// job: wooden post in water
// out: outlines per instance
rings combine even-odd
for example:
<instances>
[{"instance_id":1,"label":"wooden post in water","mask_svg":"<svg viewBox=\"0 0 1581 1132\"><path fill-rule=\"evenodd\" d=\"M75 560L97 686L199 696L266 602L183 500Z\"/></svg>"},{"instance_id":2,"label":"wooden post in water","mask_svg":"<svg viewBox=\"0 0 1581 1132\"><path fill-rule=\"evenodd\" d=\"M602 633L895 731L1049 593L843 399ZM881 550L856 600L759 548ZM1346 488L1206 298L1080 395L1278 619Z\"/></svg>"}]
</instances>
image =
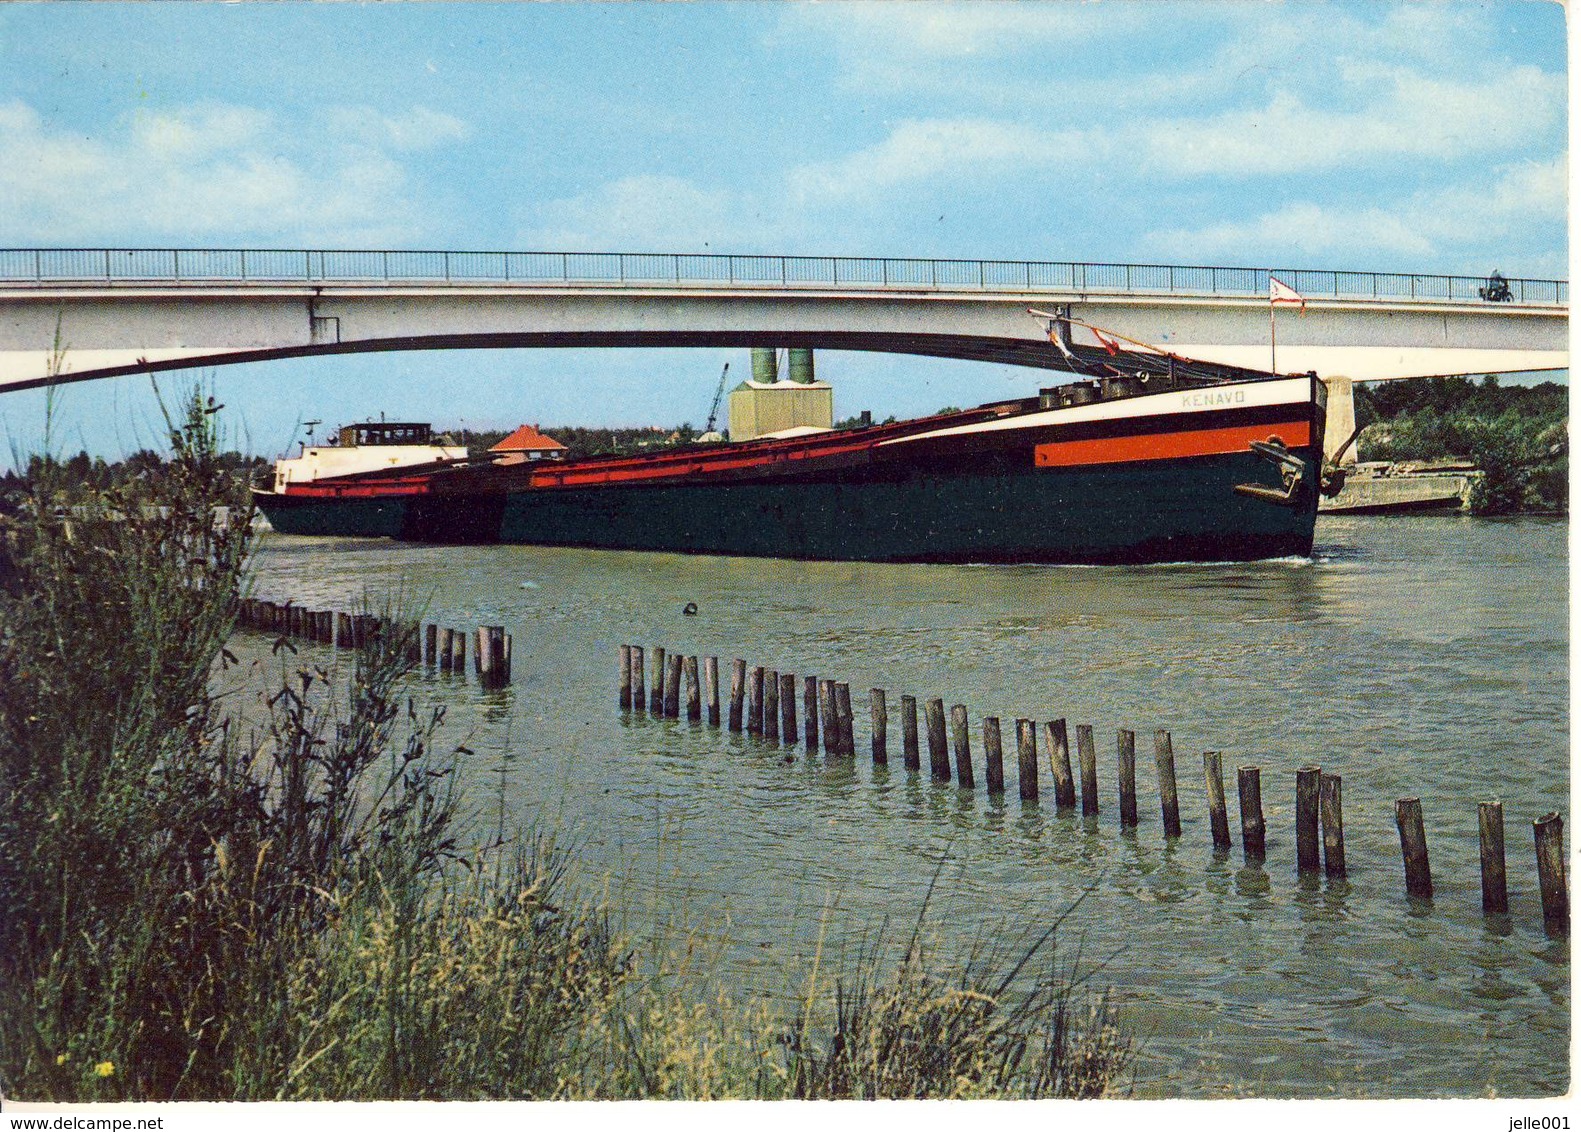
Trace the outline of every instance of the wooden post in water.
<instances>
[{"instance_id":1,"label":"wooden post in water","mask_svg":"<svg viewBox=\"0 0 1581 1132\"><path fill-rule=\"evenodd\" d=\"M855 754L853 710L850 698L849 683L838 682L834 685L835 693L835 703L841 737L841 753L846 757L854 758Z\"/></svg>"},{"instance_id":2,"label":"wooden post in water","mask_svg":"<svg viewBox=\"0 0 1581 1132\"><path fill-rule=\"evenodd\" d=\"M975 788L975 779L969 741L969 730L968 709L963 705L954 705L950 710L950 720L958 784L964 788Z\"/></svg>"},{"instance_id":3,"label":"wooden post in water","mask_svg":"<svg viewBox=\"0 0 1581 1132\"><path fill-rule=\"evenodd\" d=\"M779 694L780 682L777 670L770 668L764 671L763 714L763 735L766 740L775 744L779 744Z\"/></svg>"},{"instance_id":4,"label":"wooden post in water","mask_svg":"<svg viewBox=\"0 0 1581 1132\"><path fill-rule=\"evenodd\" d=\"M885 690L880 688L871 688L870 695L871 754L874 765L887 765L887 707Z\"/></svg>"},{"instance_id":5,"label":"wooden post in water","mask_svg":"<svg viewBox=\"0 0 1581 1132\"><path fill-rule=\"evenodd\" d=\"M467 639L466 634L458 630L453 633L452 640L452 667L455 674L464 675L466 667Z\"/></svg>"},{"instance_id":6,"label":"wooden post in water","mask_svg":"<svg viewBox=\"0 0 1581 1132\"><path fill-rule=\"evenodd\" d=\"M1036 724L1031 719L1019 718L1015 721L1018 763L1018 794L1023 801L1036 801L1039 795Z\"/></svg>"},{"instance_id":7,"label":"wooden post in water","mask_svg":"<svg viewBox=\"0 0 1581 1132\"><path fill-rule=\"evenodd\" d=\"M728 719L728 731L739 732L743 729L743 698L745 693L746 673L745 661L739 658L732 660L732 672L731 695Z\"/></svg>"},{"instance_id":8,"label":"wooden post in water","mask_svg":"<svg viewBox=\"0 0 1581 1132\"><path fill-rule=\"evenodd\" d=\"M819 729L820 719L818 689L818 680L816 676L808 675L803 678L803 710L806 750L809 756L819 750Z\"/></svg>"},{"instance_id":9,"label":"wooden post in water","mask_svg":"<svg viewBox=\"0 0 1581 1132\"><path fill-rule=\"evenodd\" d=\"M683 674L685 689L686 717L689 721L696 722L701 720L702 708L699 677L698 658L694 656L685 656L683 663Z\"/></svg>"},{"instance_id":10,"label":"wooden post in water","mask_svg":"<svg viewBox=\"0 0 1581 1132\"><path fill-rule=\"evenodd\" d=\"M1078 724L1076 729L1081 782L1081 810L1084 817L1097 815L1099 811L1096 757L1092 725Z\"/></svg>"},{"instance_id":11,"label":"wooden post in water","mask_svg":"<svg viewBox=\"0 0 1581 1132\"><path fill-rule=\"evenodd\" d=\"M1315 872L1320 868L1319 815L1319 794L1321 771L1319 767L1307 766L1296 771L1296 840L1298 872Z\"/></svg>"},{"instance_id":12,"label":"wooden post in water","mask_svg":"<svg viewBox=\"0 0 1581 1132\"><path fill-rule=\"evenodd\" d=\"M1135 758L1135 732L1119 728L1117 736L1120 824L1122 829L1133 828L1139 824L1136 791Z\"/></svg>"},{"instance_id":13,"label":"wooden post in water","mask_svg":"<svg viewBox=\"0 0 1581 1132\"><path fill-rule=\"evenodd\" d=\"M1075 780L1070 759L1067 722L1063 717L1045 724L1045 740L1048 747L1051 769L1054 780L1056 807L1059 811L1076 807L1076 793Z\"/></svg>"},{"instance_id":14,"label":"wooden post in water","mask_svg":"<svg viewBox=\"0 0 1581 1132\"><path fill-rule=\"evenodd\" d=\"M1431 900L1433 891L1421 804L1419 798L1404 798L1396 800L1395 813L1399 833L1408 894L1419 899Z\"/></svg>"},{"instance_id":15,"label":"wooden post in water","mask_svg":"<svg viewBox=\"0 0 1581 1132\"><path fill-rule=\"evenodd\" d=\"M1569 924L1569 908L1563 840L1563 821L1557 813L1550 813L1533 822L1539 880L1543 906L1545 926L1550 932L1567 932Z\"/></svg>"},{"instance_id":16,"label":"wooden post in water","mask_svg":"<svg viewBox=\"0 0 1581 1132\"><path fill-rule=\"evenodd\" d=\"M655 717L662 717L664 713L664 687L667 671L666 649L660 647L653 647L653 685L648 712Z\"/></svg>"},{"instance_id":17,"label":"wooden post in water","mask_svg":"<svg viewBox=\"0 0 1581 1132\"><path fill-rule=\"evenodd\" d=\"M1508 915L1508 902L1502 802L1498 801L1479 802L1479 831L1483 914L1490 916Z\"/></svg>"},{"instance_id":18,"label":"wooden post in water","mask_svg":"<svg viewBox=\"0 0 1581 1132\"><path fill-rule=\"evenodd\" d=\"M946 744L944 707L941 699L931 699L926 703L925 711L930 760L930 770L932 778L939 781L948 781L950 777L950 766Z\"/></svg>"},{"instance_id":19,"label":"wooden post in water","mask_svg":"<svg viewBox=\"0 0 1581 1132\"><path fill-rule=\"evenodd\" d=\"M761 735L763 730L763 694L765 669L761 666L754 666L751 671L748 687L746 729L749 734Z\"/></svg>"},{"instance_id":20,"label":"wooden post in water","mask_svg":"<svg viewBox=\"0 0 1581 1132\"><path fill-rule=\"evenodd\" d=\"M719 669L717 656L710 656L705 659L704 674L707 689L708 721L710 726L717 728L721 721L721 701L719 683Z\"/></svg>"},{"instance_id":21,"label":"wooden post in water","mask_svg":"<svg viewBox=\"0 0 1581 1132\"><path fill-rule=\"evenodd\" d=\"M350 648L354 646L351 615L343 612L336 613L337 647L344 648Z\"/></svg>"},{"instance_id":22,"label":"wooden post in water","mask_svg":"<svg viewBox=\"0 0 1581 1132\"><path fill-rule=\"evenodd\" d=\"M798 742L796 710L796 678L794 674L782 673L780 679L781 740L787 745L792 746Z\"/></svg>"},{"instance_id":23,"label":"wooden post in water","mask_svg":"<svg viewBox=\"0 0 1581 1132\"><path fill-rule=\"evenodd\" d=\"M1179 838L1181 833L1176 772L1170 731L1161 729L1155 731L1155 759L1157 767L1162 819L1166 838Z\"/></svg>"},{"instance_id":24,"label":"wooden post in water","mask_svg":"<svg viewBox=\"0 0 1581 1132\"><path fill-rule=\"evenodd\" d=\"M503 626L482 626L477 631L477 657L480 685L487 689L498 689L506 686L509 682L506 658L506 638Z\"/></svg>"},{"instance_id":25,"label":"wooden post in water","mask_svg":"<svg viewBox=\"0 0 1581 1132\"><path fill-rule=\"evenodd\" d=\"M1227 851L1231 847L1222 768L1222 758L1220 752L1205 752L1203 758L1213 843L1215 850Z\"/></svg>"},{"instance_id":26,"label":"wooden post in water","mask_svg":"<svg viewBox=\"0 0 1581 1132\"><path fill-rule=\"evenodd\" d=\"M1339 775L1322 774L1320 778L1319 795L1319 808L1322 831L1325 874L1331 878L1343 878L1347 875L1344 846L1342 807L1342 781Z\"/></svg>"},{"instance_id":27,"label":"wooden post in water","mask_svg":"<svg viewBox=\"0 0 1581 1132\"><path fill-rule=\"evenodd\" d=\"M442 672L451 672L453 667L453 642L454 630L445 627L440 633L439 665ZM347 629L340 638L340 642L343 648L350 643L349 625ZM341 613L341 617L348 616Z\"/></svg>"},{"instance_id":28,"label":"wooden post in water","mask_svg":"<svg viewBox=\"0 0 1581 1132\"><path fill-rule=\"evenodd\" d=\"M647 703L645 681L645 650L643 646L631 646L631 670L632 706L635 711L641 713L646 711Z\"/></svg>"},{"instance_id":29,"label":"wooden post in water","mask_svg":"<svg viewBox=\"0 0 1581 1132\"><path fill-rule=\"evenodd\" d=\"M1260 767L1253 765L1237 767L1237 776L1241 821L1243 859L1248 864L1259 863L1265 860L1265 839L1266 829L1261 800L1260 785Z\"/></svg>"},{"instance_id":30,"label":"wooden post in water","mask_svg":"<svg viewBox=\"0 0 1581 1132\"><path fill-rule=\"evenodd\" d=\"M902 695L901 704L902 742L903 746L903 763L906 769L915 771L920 769L920 756L918 738L918 719L916 698L911 695Z\"/></svg>"},{"instance_id":31,"label":"wooden post in water","mask_svg":"<svg viewBox=\"0 0 1581 1132\"><path fill-rule=\"evenodd\" d=\"M986 777L986 787L990 795L1003 795L1004 789L1003 756L1001 742L1000 719L990 716L983 719Z\"/></svg>"},{"instance_id":32,"label":"wooden post in water","mask_svg":"<svg viewBox=\"0 0 1581 1132\"><path fill-rule=\"evenodd\" d=\"M663 711L665 717L675 719L680 717L680 693L682 658L681 654L670 654L666 660L666 668Z\"/></svg>"},{"instance_id":33,"label":"wooden post in water","mask_svg":"<svg viewBox=\"0 0 1581 1132\"><path fill-rule=\"evenodd\" d=\"M425 628L425 664L431 668L437 664L437 648L438 626L433 623L428 623ZM625 683L626 695L623 699L622 706L629 707L629 682ZM622 679L625 681L629 681L629 670L627 676ZM628 651L630 646L621 646Z\"/></svg>"},{"instance_id":34,"label":"wooden post in water","mask_svg":"<svg viewBox=\"0 0 1581 1132\"><path fill-rule=\"evenodd\" d=\"M819 700L819 713L825 754L829 756L837 756L842 754L842 735L838 723L838 716L834 696L834 681L821 678L818 682Z\"/></svg>"}]
</instances>

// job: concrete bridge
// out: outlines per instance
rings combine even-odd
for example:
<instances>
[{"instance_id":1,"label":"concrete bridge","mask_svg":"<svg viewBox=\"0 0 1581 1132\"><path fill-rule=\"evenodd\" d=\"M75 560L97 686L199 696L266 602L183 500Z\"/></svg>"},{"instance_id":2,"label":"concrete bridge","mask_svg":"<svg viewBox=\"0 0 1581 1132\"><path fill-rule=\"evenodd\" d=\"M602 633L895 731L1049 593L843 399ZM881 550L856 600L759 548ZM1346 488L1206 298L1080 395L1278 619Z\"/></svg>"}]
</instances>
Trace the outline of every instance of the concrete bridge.
<instances>
[{"instance_id":1,"label":"concrete bridge","mask_svg":"<svg viewBox=\"0 0 1581 1132\"><path fill-rule=\"evenodd\" d=\"M801 346L950 357L1058 369L1062 358L1048 341L1046 321L1027 312L1067 307L1077 320L1187 356L1257 369L1270 368L1269 270L1241 268L1003 261L758 256L481 252L92 249L0 249L0 391L136 373L311 355L412 349L625 346ZM1305 310L1278 308L1276 368L1358 380L1567 367L1568 288L1566 281L1511 279L1509 301L1488 302L1478 294L1488 280L1469 277L1275 269L1272 274L1306 298Z\"/></svg>"}]
</instances>

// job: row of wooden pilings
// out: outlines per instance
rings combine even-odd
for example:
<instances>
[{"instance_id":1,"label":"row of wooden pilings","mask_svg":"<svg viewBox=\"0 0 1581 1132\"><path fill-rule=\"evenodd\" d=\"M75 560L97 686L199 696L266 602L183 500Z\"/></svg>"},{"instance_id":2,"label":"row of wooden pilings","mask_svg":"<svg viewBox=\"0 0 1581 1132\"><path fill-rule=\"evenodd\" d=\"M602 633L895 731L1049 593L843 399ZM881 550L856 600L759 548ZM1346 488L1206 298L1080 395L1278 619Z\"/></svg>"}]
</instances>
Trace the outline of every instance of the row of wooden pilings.
<instances>
[{"instance_id":1,"label":"row of wooden pilings","mask_svg":"<svg viewBox=\"0 0 1581 1132\"><path fill-rule=\"evenodd\" d=\"M699 722L721 725L721 694L718 657L685 656L653 647L653 686L646 689L644 646L620 645L619 703L626 710ZM1295 771L1296 865L1301 873L1321 871L1333 879L1346 877L1341 777L1309 765ZM798 744L797 676L733 659L726 726L777 744ZM823 748L829 756L855 757L856 750L849 684L806 675L801 680L802 734L808 754ZM943 699L930 699L922 706L931 777L940 782L954 779L963 789L977 787L966 706L953 705L946 714ZM1545 924L1550 931L1568 931L1569 911L1561 816L1552 812L1533 822L1538 874ZM1482 903L1486 916L1509 914L1502 802L1479 803ZM1433 889L1420 799L1402 797L1394 806L1409 896L1431 901ZM1248 864L1265 861L1265 833L1260 766L1236 767L1242 849ZM1042 723L1043 749L1052 771L1057 808L1076 808L1078 777L1073 772L1066 719ZM1158 729L1153 738L1163 828L1166 838L1181 837L1177 776L1170 732ZM1213 848L1228 853L1232 845L1221 751L1202 755ZM1117 731L1119 818L1122 831L1138 825L1135 731ZM1099 814L1097 758L1092 726L1075 725L1081 814L1088 818ZM1039 798L1037 722L1016 719L1017 789L1023 801ZM1000 718L982 718L985 786L990 795L1006 791ZM888 764L888 700L884 689L869 690L871 756L875 764ZM920 771L918 699L906 694L900 700L901 750L905 768Z\"/></svg>"},{"instance_id":2,"label":"row of wooden pilings","mask_svg":"<svg viewBox=\"0 0 1581 1132\"><path fill-rule=\"evenodd\" d=\"M314 610L291 603L248 598L242 600L238 618L238 626L342 648L361 648L381 639L393 639L395 622L374 614ZM414 626L406 645L409 660L462 676L466 670L468 631L429 624L423 627L420 637ZM500 688L512 682L512 640L502 626L478 626L475 631L474 669L483 688Z\"/></svg>"}]
</instances>

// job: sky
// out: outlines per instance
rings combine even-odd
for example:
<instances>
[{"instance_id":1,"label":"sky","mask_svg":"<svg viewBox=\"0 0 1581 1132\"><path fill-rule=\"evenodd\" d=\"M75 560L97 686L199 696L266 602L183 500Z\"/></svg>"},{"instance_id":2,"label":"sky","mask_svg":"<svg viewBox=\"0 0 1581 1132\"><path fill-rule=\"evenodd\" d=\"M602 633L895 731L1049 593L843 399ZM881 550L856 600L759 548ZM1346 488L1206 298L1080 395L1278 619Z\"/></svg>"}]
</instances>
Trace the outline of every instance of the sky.
<instances>
[{"instance_id":1,"label":"sky","mask_svg":"<svg viewBox=\"0 0 1581 1132\"><path fill-rule=\"evenodd\" d=\"M1568 278L1567 62L1564 10L1552 2L1318 3L1313 0L1107 0L1101 3L635 3L378 4L0 4L0 247L273 247L668 252L1086 260ZM447 426L703 424L724 362L744 377L746 350L535 350L394 353L256 363L161 377L166 398L200 378L222 403L233 444L268 456L286 451L305 420L420 419ZM905 415L1032 392L1048 375L1007 366L827 351L818 372L835 386L836 414ZM159 443L158 409L147 377L120 377L60 389L53 405L55 447L114 457ZM0 394L0 427L13 452L36 451L43 437L44 395Z\"/></svg>"}]
</instances>

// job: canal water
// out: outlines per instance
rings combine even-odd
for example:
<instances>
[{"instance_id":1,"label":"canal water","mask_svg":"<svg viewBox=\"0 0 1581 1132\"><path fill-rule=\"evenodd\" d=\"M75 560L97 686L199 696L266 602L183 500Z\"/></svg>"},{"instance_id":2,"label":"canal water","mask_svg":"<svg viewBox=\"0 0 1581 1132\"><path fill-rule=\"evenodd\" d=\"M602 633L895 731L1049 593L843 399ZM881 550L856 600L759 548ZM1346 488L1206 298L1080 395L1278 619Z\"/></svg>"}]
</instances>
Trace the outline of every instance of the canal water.
<instances>
[{"instance_id":1,"label":"canal water","mask_svg":"<svg viewBox=\"0 0 1581 1132\"><path fill-rule=\"evenodd\" d=\"M984 939L1015 943L1069 911L1057 934L1057 957L1110 988L1139 1044L1134 1091L1141 1096L1553 1096L1569 1087L1569 943L1543 932L1530 821L1568 805L1567 526L1563 521L1323 516L1313 561L1108 568L813 563L521 547L415 547L383 541L264 537L257 558L257 595L339 610L396 590L429 603L423 620L461 627L502 623L514 637L514 684L485 694L473 680L425 673L412 686L419 700L450 705L444 739L468 747L463 776L480 825L537 823L577 846L583 883L606 887L633 935L694 933L739 995L785 992L811 952L850 957L887 922L891 939L909 930L936 875L927 924L946 952ZM859 757L835 762L702 726L619 711L616 654L624 642L720 657L727 687L730 658L851 683ZM1003 719L1013 793L1003 799L910 774L900 765L897 709L902 693L967 705L982 783L981 716ZM1103 810L1095 821L1055 812L1045 761L1042 806L1014 796L1014 719L1063 717L1096 729ZM1343 777L1348 882L1298 878L1294 865L1294 769L1310 763ZM1223 750L1237 844L1234 767L1259 764L1268 829L1265 865L1212 851L1199 756ZM1504 801L1512 916L1492 923L1480 914L1476 803ZM1430 905L1406 898L1393 801L1421 798L1436 890ZM1159 821L1151 736L1170 729L1180 774L1183 837L1167 845ZM1115 729L1137 731L1141 821L1133 836L1118 830ZM867 688L888 689L892 761L886 770L867 758Z\"/></svg>"}]
</instances>

